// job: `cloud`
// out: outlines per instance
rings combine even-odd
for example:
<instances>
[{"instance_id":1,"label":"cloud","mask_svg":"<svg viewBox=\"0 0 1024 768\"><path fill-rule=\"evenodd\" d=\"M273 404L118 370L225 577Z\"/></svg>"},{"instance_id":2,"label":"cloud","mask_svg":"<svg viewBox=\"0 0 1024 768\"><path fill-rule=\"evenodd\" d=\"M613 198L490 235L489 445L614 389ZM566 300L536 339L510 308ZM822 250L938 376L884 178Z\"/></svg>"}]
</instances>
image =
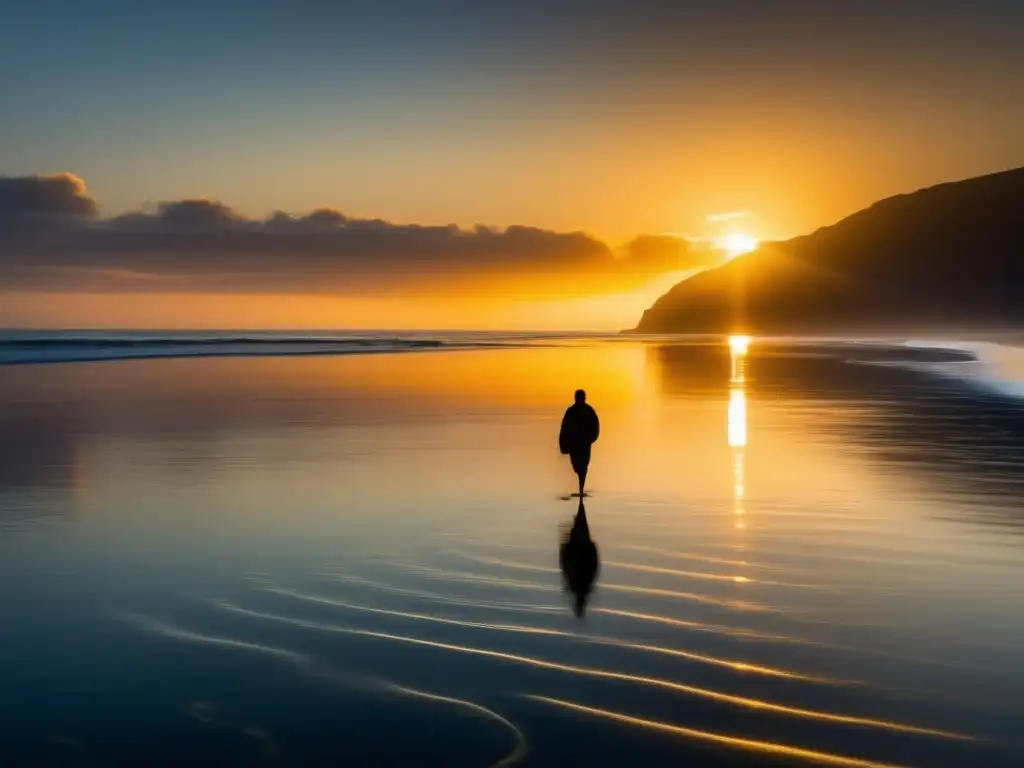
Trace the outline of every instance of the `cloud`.
<instances>
[{"instance_id":1,"label":"cloud","mask_svg":"<svg viewBox=\"0 0 1024 768\"><path fill-rule=\"evenodd\" d=\"M625 245L623 249L626 261L635 269L650 273L665 273L689 270L717 265L721 260L720 256L709 249L677 235L661 235L645 234L636 237Z\"/></svg>"},{"instance_id":2,"label":"cloud","mask_svg":"<svg viewBox=\"0 0 1024 768\"><path fill-rule=\"evenodd\" d=\"M88 194L85 183L79 177L66 173L41 176L17 177L0 176L0 217L6 218L67 217L92 217L98 213L98 206Z\"/></svg>"},{"instance_id":3,"label":"cloud","mask_svg":"<svg viewBox=\"0 0 1024 768\"><path fill-rule=\"evenodd\" d=\"M645 234L617 251L585 232L559 232L526 226L460 228L455 225L426 226L352 217L326 207L300 217L279 211L263 219L248 219L217 200L197 198L161 203L154 212L134 212L107 219L98 218L98 208L80 178L64 175L0 179L0 289L47 291L153 291L295 293L300 292L336 295L398 295L463 290L537 296L572 296L631 290L662 274L707 265L707 256L678 237ZM27 231L22 224L31 218L37 225ZM72 220L74 227L54 222Z\"/></svg>"},{"instance_id":4,"label":"cloud","mask_svg":"<svg viewBox=\"0 0 1024 768\"><path fill-rule=\"evenodd\" d=\"M710 223L719 223L726 222L749 217L750 213L746 211L733 211L729 212L715 213L707 216L706 221Z\"/></svg>"},{"instance_id":5,"label":"cloud","mask_svg":"<svg viewBox=\"0 0 1024 768\"><path fill-rule=\"evenodd\" d=\"M242 223L243 219L227 206L215 200L200 198L160 204L159 215L147 218L173 230L216 230Z\"/></svg>"}]
</instances>

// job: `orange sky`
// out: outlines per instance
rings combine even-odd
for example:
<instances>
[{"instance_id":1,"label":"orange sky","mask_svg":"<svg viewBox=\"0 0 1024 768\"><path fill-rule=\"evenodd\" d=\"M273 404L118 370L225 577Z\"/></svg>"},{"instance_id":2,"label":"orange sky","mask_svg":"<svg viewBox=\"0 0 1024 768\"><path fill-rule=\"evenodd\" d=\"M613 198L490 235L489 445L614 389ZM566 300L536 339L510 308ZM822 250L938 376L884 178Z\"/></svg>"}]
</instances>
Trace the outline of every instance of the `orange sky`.
<instances>
[{"instance_id":1,"label":"orange sky","mask_svg":"<svg viewBox=\"0 0 1024 768\"><path fill-rule=\"evenodd\" d=\"M198 196L218 201L252 222L282 210L297 217L324 206L353 217L378 218L401 225L526 226L561 232L585 232L612 248L644 233L707 238L738 231L762 240L786 239L828 225L885 197L1024 164L1024 99L1020 99L1024 5L1001 0L915 4L879 0L670 2L586 3L369 3L355 12L344 3L324 3L317 13L295 13L288 4L186 0L167 6L111 0L119 12L97 13L87 2L74 13L54 13L43 4L11 4L10 23L0 25L0 69L17 73L20 81L3 95L6 120L0 120L0 174L18 178L66 171L85 179L104 219ZM381 289L334 299L305 297L316 289L283 287L275 298L219 287L230 295L97 295L61 293L50 283L33 295L0 296L0 324L46 326L312 326L614 329L633 325L656 293L653 286L560 303L507 293L482 299L475 291L415 298ZM710 222L709 215L745 211L743 218ZM173 252L184 263L206 254ZM430 268L444 259L422 252Z\"/></svg>"},{"instance_id":2,"label":"orange sky","mask_svg":"<svg viewBox=\"0 0 1024 768\"><path fill-rule=\"evenodd\" d=\"M673 277L652 281L650 289L637 292L564 300L514 302L491 298L477 300L470 297L398 298L335 298L305 295L169 294L56 294L24 293L5 295L0 306L0 326L191 329L218 328L370 329L569 330L621 330L634 327L642 311L654 301Z\"/></svg>"}]
</instances>

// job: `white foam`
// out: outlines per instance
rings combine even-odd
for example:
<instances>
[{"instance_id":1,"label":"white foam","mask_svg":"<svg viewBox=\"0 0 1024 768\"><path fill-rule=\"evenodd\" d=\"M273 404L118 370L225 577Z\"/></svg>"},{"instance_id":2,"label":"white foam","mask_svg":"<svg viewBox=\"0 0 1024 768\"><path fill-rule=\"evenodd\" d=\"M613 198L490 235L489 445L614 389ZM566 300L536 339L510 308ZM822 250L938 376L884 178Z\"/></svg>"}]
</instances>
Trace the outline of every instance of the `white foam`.
<instances>
[{"instance_id":1,"label":"white foam","mask_svg":"<svg viewBox=\"0 0 1024 768\"><path fill-rule=\"evenodd\" d=\"M908 340L902 345L911 348L964 352L969 354L975 359L957 362L914 363L913 368L944 376L958 379L984 390L1007 397L1024 398L1024 348L994 342L947 340Z\"/></svg>"}]
</instances>

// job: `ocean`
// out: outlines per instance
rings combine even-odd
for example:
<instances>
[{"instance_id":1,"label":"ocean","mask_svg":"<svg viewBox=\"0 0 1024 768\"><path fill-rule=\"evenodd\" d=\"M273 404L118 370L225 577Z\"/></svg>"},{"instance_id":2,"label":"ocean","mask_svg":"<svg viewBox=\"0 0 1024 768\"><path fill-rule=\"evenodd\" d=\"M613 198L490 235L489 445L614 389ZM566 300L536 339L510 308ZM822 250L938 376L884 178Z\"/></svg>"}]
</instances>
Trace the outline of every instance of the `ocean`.
<instances>
[{"instance_id":1,"label":"ocean","mask_svg":"<svg viewBox=\"0 0 1024 768\"><path fill-rule=\"evenodd\" d=\"M0 761L4 765L655 765L1016 766L1024 763L1024 612L1024 352L1021 339L745 339L525 333L335 332L7 332L0 333L0 606ZM567 459L557 451L558 423L577 386L585 388L603 423L582 504Z\"/></svg>"}]
</instances>

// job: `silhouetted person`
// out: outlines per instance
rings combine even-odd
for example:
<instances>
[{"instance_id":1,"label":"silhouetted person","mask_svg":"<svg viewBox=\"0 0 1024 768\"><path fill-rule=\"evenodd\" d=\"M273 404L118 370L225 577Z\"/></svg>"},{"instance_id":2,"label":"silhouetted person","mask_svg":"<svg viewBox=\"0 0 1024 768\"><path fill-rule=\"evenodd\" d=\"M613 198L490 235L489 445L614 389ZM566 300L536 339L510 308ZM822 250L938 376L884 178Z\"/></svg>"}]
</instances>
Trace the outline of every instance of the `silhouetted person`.
<instances>
[{"instance_id":1,"label":"silhouetted person","mask_svg":"<svg viewBox=\"0 0 1024 768\"><path fill-rule=\"evenodd\" d=\"M591 454L591 446L598 438L600 430L599 420L595 410L586 402L586 392L580 389L575 392L575 402L565 412L561 425L559 437L560 453L569 455L574 472L579 476L579 493L582 498Z\"/></svg>"},{"instance_id":2,"label":"silhouetted person","mask_svg":"<svg viewBox=\"0 0 1024 768\"><path fill-rule=\"evenodd\" d=\"M591 539L583 500L581 496L577 513L571 527L563 537L559 552L559 561L563 576L565 587L574 597L573 609L576 617L583 618L587 602L595 584L599 568L599 560L597 546Z\"/></svg>"}]
</instances>

